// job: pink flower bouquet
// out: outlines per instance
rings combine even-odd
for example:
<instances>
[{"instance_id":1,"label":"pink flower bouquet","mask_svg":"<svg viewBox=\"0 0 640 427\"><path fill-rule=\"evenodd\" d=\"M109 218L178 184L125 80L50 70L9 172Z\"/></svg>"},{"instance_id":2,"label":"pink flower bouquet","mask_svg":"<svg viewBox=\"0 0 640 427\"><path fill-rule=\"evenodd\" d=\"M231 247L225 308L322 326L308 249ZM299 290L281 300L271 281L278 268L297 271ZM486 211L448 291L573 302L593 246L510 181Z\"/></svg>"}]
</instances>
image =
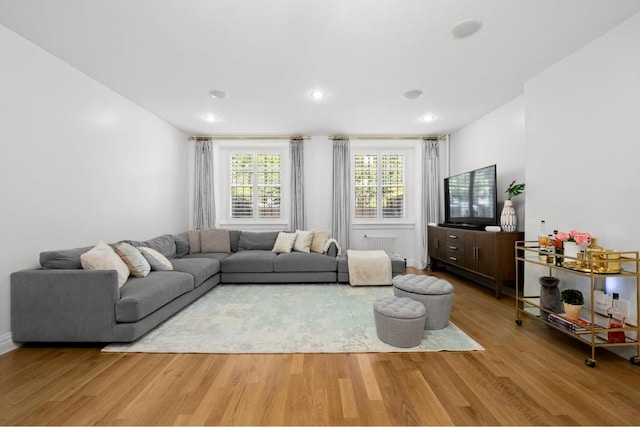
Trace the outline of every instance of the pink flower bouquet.
<instances>
[{"instance_id":1,"label":"pink flower bouquet","mask_svg":"<svg viewBox=\"0 0 640 427\"><path fill-rule=\"evenodd\" d=\"M562 232L558 232L554 237L559 240L564 241L574 242L579 245L590 244L593 238L593 236L588 233L575 230L572 230L568 233Z\"/></svg>"}]
</instances>

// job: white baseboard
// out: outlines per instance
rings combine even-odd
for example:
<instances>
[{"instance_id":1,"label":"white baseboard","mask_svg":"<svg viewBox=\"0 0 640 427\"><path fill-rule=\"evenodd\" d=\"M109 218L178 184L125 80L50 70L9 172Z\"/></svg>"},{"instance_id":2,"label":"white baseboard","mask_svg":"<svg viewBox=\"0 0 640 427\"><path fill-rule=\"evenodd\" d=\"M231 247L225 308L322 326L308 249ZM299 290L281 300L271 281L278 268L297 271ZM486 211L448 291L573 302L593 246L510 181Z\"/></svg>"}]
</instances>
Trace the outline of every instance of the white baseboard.
<instances>
[{"instance_id":1,"label":"white baseboard","mask_svg":"<svg viewBox=\"0 0 640 427\"><path fill-rule=\"evenodd\" d=\"M15 344L12 339L12 335L11 332L1 335L0 336L0 355L7 353L19 347Z\"/></svg>"}]
</instances>

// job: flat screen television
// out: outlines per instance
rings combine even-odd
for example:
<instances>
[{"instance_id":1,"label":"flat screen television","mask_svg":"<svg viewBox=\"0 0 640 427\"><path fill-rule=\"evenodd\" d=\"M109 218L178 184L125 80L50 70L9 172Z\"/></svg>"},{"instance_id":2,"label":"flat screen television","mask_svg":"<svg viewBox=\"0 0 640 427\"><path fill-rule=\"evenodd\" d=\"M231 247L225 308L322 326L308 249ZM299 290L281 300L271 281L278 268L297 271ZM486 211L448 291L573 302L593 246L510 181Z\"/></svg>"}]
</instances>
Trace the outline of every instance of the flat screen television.
<instances>
[{"instance_id":1,"label":"flat screen television","mask_svg":"<svg viewBox=\"0 0 640 427\"><path fill-rule=\"evenodd\" d=\"M487 225L498 225L499 219L497 200L497 188L496 165L491 165L485 167L445 178L444 183L445 220L444 226L456 226L480 229Z\"/></svg>"}]
</instances>

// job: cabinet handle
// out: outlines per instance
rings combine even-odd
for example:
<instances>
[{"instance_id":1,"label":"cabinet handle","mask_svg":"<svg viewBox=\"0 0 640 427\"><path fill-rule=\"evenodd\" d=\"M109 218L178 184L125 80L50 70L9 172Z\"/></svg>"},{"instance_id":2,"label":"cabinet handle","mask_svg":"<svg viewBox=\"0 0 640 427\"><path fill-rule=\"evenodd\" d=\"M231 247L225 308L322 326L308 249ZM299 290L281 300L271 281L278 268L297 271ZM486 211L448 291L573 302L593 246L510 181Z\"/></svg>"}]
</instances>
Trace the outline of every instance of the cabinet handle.
<instances>
[{"instance_id":1,"label":"cabinet handle","mask_svg":"<svg viewBox=\"0 0 640 427\"><path fill-rule=\"evenodd\" d=\"M453 239L457 239L457 236L455 235L449 235L449 238Z\"/></svg>"},{"instance_id":2,"label":"cabinet handle","mask_svg":"<svg viewBox=\"0 0 640 427\"><path fill-rule=\"evenodd\" d=\"M479 257L479 249L476 245L474 248L474 255L475 259L478 259Z\"/></svg>"},{"instance_id":3,"label":"cabinet handle","mask_svg":"<svg viewBox=\"0 0 640 427\"><path fill-rule=\"evenodd\" d=\"M435 242L435 248L439 248L439 240L436 239Z\"/></svg>"},{"instance_id":4,"label":"cabinet handle","mask_svg":"<svg viewBox=\"0 0 640 427\"><path fill-rule=\"evenodd\" d=\"M450 260L455 261L457 261L457 258L452 256L450 256Z\"/></svg>"},{"instance_id":5,"label":"cabinet handle","mask_svg":"<svg viewBox=\"0 0 640 427\"><path fill-rule=\"evenodd\" d=\"M457 250L457 247L455 246L451 246L450 244L449 249L456 250Z\"/></svg>"}]
</instances>

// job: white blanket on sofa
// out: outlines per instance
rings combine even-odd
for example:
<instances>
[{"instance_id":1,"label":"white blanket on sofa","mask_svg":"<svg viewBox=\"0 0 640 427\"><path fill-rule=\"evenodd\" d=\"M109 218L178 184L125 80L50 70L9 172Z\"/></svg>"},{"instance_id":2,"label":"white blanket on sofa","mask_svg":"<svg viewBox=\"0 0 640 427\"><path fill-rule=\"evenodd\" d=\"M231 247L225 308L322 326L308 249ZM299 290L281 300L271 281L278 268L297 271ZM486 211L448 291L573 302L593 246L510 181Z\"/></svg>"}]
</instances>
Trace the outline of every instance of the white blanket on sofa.
<instances>
[{"instance_id":1,"label":"white blanket on sofa","mask_svg":"<svg viewBox=\"0 0 640 427\"><path fill-rule=\"evenodd\" d=\"M379 250L347 250L347 259L348 263L350 286L373 285L392 285L392 275L391 260L385 251Z\"/></svg>"}]
</instances>

